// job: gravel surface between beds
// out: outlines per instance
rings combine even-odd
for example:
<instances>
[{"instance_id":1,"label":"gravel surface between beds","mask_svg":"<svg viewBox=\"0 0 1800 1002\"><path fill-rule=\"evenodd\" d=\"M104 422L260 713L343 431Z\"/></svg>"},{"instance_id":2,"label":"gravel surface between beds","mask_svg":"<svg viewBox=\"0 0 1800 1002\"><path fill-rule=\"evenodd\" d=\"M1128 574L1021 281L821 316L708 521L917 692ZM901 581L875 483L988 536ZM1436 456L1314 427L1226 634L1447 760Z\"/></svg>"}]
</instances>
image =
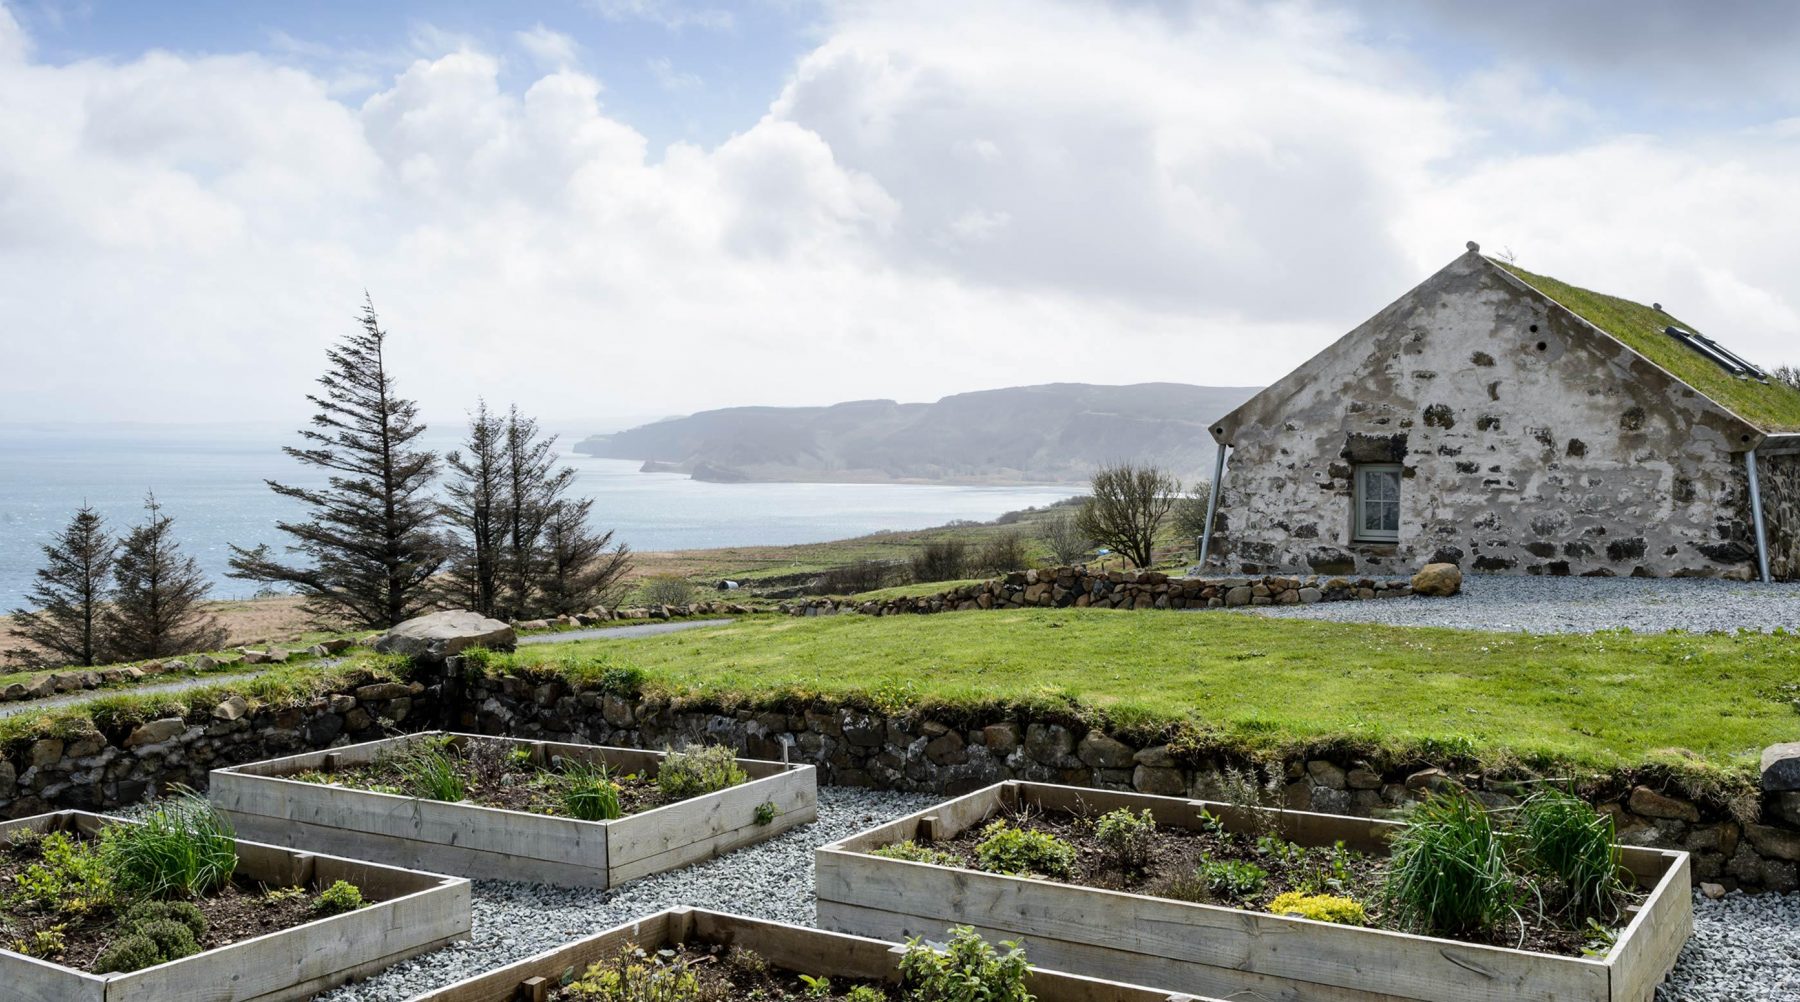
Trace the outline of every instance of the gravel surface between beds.
<instances>
[{"instance_id":1,"label":"gravel surface between beds","mask_svg":"<svg viewBox=\"0 0 1800 1002\"><path fill-rule=\"evenodd\" d=\"M370 979L317 997L328 1002L397 1002L664 908L684 904L803 924L813 922L813 849L944 799L939 796L826 787L819 790L820 820L765 843L682 870L641 879L609 892L500 882L476 883L473 937L468 941L396 966ZM1800 895L1732 896L1719 901L1696 899L1695 936L1681 956L1673 978L1658 991L1657 1002L1792 1002L1800 997Z\"/></svg>"},{"instance_id":2,"label":"gravel surface between beds","mask_svg":"<svg viewBox=\"0 0 1800 1002\"><path fill-rule=\"evenodd\" d=\"M1800 583L1760 584L1701 579L1570 578L1471 574L1465 577L1463 594L1447 599L1417 597L1244 609L1254 614L1345 622L1543 633L1586 633L1623 627L1634 632L1772 630L1778 627L1800 631Z\"/></svg>"}]
</instances>

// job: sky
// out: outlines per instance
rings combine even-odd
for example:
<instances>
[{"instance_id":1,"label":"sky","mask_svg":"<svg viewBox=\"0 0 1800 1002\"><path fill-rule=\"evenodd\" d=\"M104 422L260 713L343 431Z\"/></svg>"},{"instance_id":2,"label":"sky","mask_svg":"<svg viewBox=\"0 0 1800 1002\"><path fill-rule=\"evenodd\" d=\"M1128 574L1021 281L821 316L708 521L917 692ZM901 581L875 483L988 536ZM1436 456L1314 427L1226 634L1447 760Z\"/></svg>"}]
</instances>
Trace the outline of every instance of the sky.
<instances>
[{"instance_id":1,"label":"sky","mask_svg":"<svg viewBox=\"0 0 1800 1002\"><path fill-rule=\"evenodd\" d=\"M390 364L430 420L457 420L480 398L519 405L561 427L599 431L706 407L936 397L981 388L1059 381L1256 385L1272 381L1460 254L1469 239L1534 271L1665 307L1739 352L1768 365L1800 362L1800 6L1739 2L1288 3L1019 0L563 0L537 4L0 0L0 355L7 363L0 422L262 423L302 420L328 345L351 330L366 290L390 334Z\"/></svg>"}]
</instances>

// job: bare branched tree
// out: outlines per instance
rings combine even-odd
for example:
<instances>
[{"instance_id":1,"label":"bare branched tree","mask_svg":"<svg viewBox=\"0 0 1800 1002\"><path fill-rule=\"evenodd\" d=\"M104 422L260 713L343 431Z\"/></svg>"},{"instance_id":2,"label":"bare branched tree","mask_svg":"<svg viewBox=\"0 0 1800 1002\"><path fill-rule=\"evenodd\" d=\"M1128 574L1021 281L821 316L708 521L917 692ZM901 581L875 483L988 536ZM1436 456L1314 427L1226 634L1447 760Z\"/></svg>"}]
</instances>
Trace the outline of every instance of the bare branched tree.
<instances>
[{"instance_id":1,"label":"bare branched tree","mask_svg":"<svg viewBox=\"0 0 1800 1002\"><path fill-rule=\"evenodd\" d=\"M1066 512L1058 514L1044 523L1041 538L1051 551L1058 564L1065 565L1075 564L1083 560L1092 547L1092 543L1081 531L1077 524L1077 515Z\"/></svg>"},{"instance_id":2,"label":"bare branched tree","mask_svg":"<svg viewBox=\"0 0 1800 1002\"><path fill-rule=\"evenodd\" d=\"M1180 481L1155 466L1127 462L1102 467L1092 478L1090 499L1082 506L1077 517L1077 528L1089 538L1123 555L1140 569L1152 564L1152 552L1158 529L1176 502L1181 490Z\"/></svg>"},{"instance_id":3,"label":"bare branched tree","mask_svg":"<svg viewBox=\"0 0 1800 1002\"><path fill-rule=\"evenodd\" d=\"M1181 494L1172 512L1173 528L1178 535L1187 538L1197 539L1204 535L1206 524L1206 516L1210 500L1211 484L1207 481L1200 481Z\"/></svg>"}]
</instances>

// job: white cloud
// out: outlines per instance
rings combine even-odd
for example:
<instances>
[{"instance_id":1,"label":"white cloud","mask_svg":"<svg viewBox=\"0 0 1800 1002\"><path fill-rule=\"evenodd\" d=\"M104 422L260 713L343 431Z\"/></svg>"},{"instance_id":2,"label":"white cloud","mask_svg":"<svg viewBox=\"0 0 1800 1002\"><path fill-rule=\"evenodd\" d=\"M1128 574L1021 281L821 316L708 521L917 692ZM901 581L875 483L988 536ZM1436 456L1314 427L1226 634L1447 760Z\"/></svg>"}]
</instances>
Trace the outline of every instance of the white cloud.
<instances>
[{"instance_id":1,"label":"white cloud","mask_svg":"<svg viewBox=\"0 0 1800 1002\"><path fill-rule=\"evenodd\" d=\"M541 67L552 70L561 70L578 65L580 46L570 35L550 29L540 23L531 29L515 32L515 40Z\"/></svg>"},{"instance_id":2,"label":"white cloud","mask_svg":"<svg viewBox=\"0 0 1800 1002\"><path fill-rule=\"evenodd\" d=\"M1794 361L1800 203L1789 189L1800 162L1800 128L1791 123L1682 138L1597 135L1509 120L1497 107L1586 126L1581 102L1521 70L1484 68L1445 82L1420 71L1413 57L1360 40L1355 23L1302 6L1191 7L1179 14L1023 2L852 7L837 11L765 115L719 145L651 148L644 135L600 105L601 81L556 58L524 85L504 87L500 56L452 34L350 100L327 70L302 71L267 57L152 54L121 62L34 63L26 37L0 8L0 341L17 379L0 399L0 417L190 420L291 417L368 287L395 337L396 368L430 414L454 417L480 394L551 416L669 413L732 403L929 398L959 390L1046 380L1244 382L1269 381L1454 256L1467 238L1516 249L1522 264L1609 291L1655 300L1759 361Z\"/></svg>"}]
</instances>

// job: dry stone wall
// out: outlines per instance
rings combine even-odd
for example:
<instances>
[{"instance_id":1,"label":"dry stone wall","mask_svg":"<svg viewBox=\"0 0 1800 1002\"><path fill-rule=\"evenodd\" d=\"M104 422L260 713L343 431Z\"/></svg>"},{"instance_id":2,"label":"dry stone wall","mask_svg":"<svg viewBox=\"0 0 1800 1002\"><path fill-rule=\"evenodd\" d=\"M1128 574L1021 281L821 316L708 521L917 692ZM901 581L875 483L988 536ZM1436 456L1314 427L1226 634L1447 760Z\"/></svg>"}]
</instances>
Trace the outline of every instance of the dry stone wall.
<instances>
[{"instance_id":1,"label":"dry stone wall","mask_svg":"<svg viewBox=\"0 0 1800 1002\"><path fill-rule=\"evenodd\" d=\"M1385 770L1353 757L1320 755L1255 767L1157 741L1139 741L1067 720L1003 716L955 721L820 703L777 710L686 708L550 679L477 678L465 694L456 727L484 733L651 748L702 741L724 743L754 757L807 762L819 768L820 782L957 795L1008 778L1210 799L1227 799L1233 770L1253 769L1269 801L1294 809L1371 816L1399 810L1431 791L1461 784L1491 806L1511 805L1532 788L1521 780L1445 771L1421 763ZM1758 823L1745 823L1720 804L1706 804L1669 792L1668 784L1619 778L1593 792L1592 800L1615 817L1622 842L1694 852L1694 879L1730 889L1793 891L1800 888L1800 792L1770 794Z\"/></svg>"},{"instance_id":2,"label":"dry stone wall","mask_svg":"<svg viewBox=\"0 0 1800 1002\"><path fill-rule=\"evenodd\" d=\"M1412 593L1409 580L1311 576L1289 577L1275 576L1224 578L1174 577L1158 572L1097 571L1078 566L1026 571L929 595L870 600L819 598L783 603L778 608L789 615L826 615L850 611L874 616L1033 607L1081 607L1139 609L1183 609L1298 604L1403 597Z\"/></svg>"}]
</instances>

